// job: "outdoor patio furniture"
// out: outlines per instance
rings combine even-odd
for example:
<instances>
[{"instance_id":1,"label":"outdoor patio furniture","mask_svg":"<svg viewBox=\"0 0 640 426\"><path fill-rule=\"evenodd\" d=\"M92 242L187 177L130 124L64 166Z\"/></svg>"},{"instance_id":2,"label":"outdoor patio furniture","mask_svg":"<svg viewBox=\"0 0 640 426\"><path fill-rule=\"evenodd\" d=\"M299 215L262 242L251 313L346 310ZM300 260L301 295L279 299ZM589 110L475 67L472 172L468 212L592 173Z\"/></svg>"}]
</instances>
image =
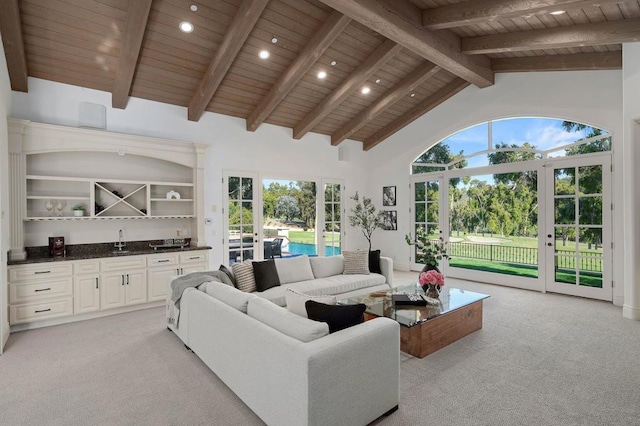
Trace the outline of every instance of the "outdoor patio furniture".
<instances>
[{"instance_id":1,"label":"outdoor patio furniture","mask_svg":"<svg viewBox=\"0 0 640 426\"><path fill-rule=\"evenodd\" d=\"M271 257L280 256L278 257L282 258L282 248L283 238L274 238L274 239L271 245Z\"/></svg>"}]
</instances>

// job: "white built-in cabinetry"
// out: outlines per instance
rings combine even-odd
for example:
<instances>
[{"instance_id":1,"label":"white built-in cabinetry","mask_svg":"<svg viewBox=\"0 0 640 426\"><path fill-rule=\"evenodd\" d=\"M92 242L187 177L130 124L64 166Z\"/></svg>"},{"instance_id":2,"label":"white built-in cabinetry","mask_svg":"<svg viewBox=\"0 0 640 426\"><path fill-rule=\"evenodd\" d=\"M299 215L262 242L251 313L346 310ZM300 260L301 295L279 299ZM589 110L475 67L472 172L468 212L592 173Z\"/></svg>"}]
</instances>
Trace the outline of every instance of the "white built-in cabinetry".
<instances>
[{"instance_id":1,"label":"white built-in cabinetry","mask_svg":"<svg viewBox=\"0 0 640 426\"><path fill-rule=\"evenodd\" d=\"M42 321L93 313L131 306L162 302L166 299L167 282L174 276L208 269L208 250L194 250L190 251L126 256L84 260L34 263L9 266L9 309L11 325L42 322Z\"/></svg>"},{"instance_id":2,"label":"white built-in cabinetry","mask_svg":"<svg viewBox=\"0 0 640 426\"><path fill-rule=\"evenodd\" d=\"M117 238L117 231L124 227L117 221L139 219L134 228L139 232L138 240L148 240L190 236L192 245L204 246L203 194L204 182L204 167L207 145L96 130L44 124L8 118L10 170L9 179L11 205L10 218L10 260L24 260L26 256L25 246L46 246L48 236L64 235L66 244L82 244L113 241ZM74 216L72 209L77 203L86 207L83 217ZM176 230L186 230L188 235L176 235ZM95 235L95 241L87 240Z\"/></svg>"}]
</instances>

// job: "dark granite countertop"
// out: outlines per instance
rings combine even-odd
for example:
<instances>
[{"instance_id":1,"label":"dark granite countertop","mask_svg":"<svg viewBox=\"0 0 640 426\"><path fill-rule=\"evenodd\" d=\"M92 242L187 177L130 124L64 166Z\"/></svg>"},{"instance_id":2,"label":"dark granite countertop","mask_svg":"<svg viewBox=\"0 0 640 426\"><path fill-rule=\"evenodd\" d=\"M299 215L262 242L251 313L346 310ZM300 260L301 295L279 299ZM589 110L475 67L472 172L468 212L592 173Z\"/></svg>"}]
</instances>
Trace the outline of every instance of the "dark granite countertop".
<instances>
[{"instance_id":1,"label":"dark granite countertop","mask_svg":"<svg viewBox=\"0 0 640 426\"><path fill-rule=\"evenodd\" d=\"M49 254L49 250L48 246L26 247L27 255L27 260L8 261L8 265L15 265L46 262L53 262L115 257L153 254L175 252L182 252L198 250L210 250L211 246L199 246L187 245L183 247L160 247L154 250L150 245L162 245L163 240L149 240L147 241L128 241L122 252L118 252L118 248L114 247L114 243L104 243L69 245L65 246L66 252L66 257L53 257Z\"/></svg>"}]
</instances>

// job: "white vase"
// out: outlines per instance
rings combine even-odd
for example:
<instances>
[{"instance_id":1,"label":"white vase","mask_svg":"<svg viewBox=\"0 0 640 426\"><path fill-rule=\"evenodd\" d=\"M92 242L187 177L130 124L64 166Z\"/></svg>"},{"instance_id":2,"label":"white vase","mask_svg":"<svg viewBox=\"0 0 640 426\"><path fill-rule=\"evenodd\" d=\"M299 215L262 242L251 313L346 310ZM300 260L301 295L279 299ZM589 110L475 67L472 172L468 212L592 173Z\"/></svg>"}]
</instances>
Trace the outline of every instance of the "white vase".
<instances>
[{"instance_id":1,"label":"white vase","mask_svg":"<svg viewBox=\"0 0 640 426\"><path fill-rule=\"evenodd\" d=\"M79 217L85 216L84 215L84 211L82 210L73 210L73 212L74 216Z\"/></svg>"}]
</instances>

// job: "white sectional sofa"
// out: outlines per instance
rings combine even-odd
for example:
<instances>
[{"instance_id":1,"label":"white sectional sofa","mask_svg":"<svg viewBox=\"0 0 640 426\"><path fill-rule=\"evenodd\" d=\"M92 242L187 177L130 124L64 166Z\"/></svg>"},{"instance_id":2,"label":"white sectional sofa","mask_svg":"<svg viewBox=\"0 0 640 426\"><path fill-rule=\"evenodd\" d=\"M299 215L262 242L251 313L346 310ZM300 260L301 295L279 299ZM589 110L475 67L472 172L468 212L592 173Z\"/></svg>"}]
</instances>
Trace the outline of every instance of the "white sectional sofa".
<instances>
[{"instance_id":1,"label":"white sectional sofa","mask_svg":"<svg viewBox=\"0 0 640 426\"><path fill-rule=\"evenodd\" d=\"M182 294L178 328L170 326L189 348L257 415L268 425L299 426L349 425L362 426L397 408L399 401L399 379L400 359L398 322L385 318L377 318L331 334L326 323L313 321L293 313L256 294L242 292L230 286L215 282L208 282L197 288L187 288Z\"/></svg>"},{"instance_id":2,"label":"white sectional sofa","mask_svg":"<svg viewBox=\"0 0 640 426\"><path fill-rule=\"evenodd\" d=\"M281 306L286 306L285 289L290 288L302 293L315 296L322 295L336 295L338 299L351 297L355 295L377 291L390 290L393 283L393 262L391 258L381 257L380 262L381 273L359 274L344 275L344 256L316 257L309 257L305 255L293 258L275 259L275 263L281 285L274 287L262 292L256 292L257 295Z\"/></svg>"}]
</instances>

